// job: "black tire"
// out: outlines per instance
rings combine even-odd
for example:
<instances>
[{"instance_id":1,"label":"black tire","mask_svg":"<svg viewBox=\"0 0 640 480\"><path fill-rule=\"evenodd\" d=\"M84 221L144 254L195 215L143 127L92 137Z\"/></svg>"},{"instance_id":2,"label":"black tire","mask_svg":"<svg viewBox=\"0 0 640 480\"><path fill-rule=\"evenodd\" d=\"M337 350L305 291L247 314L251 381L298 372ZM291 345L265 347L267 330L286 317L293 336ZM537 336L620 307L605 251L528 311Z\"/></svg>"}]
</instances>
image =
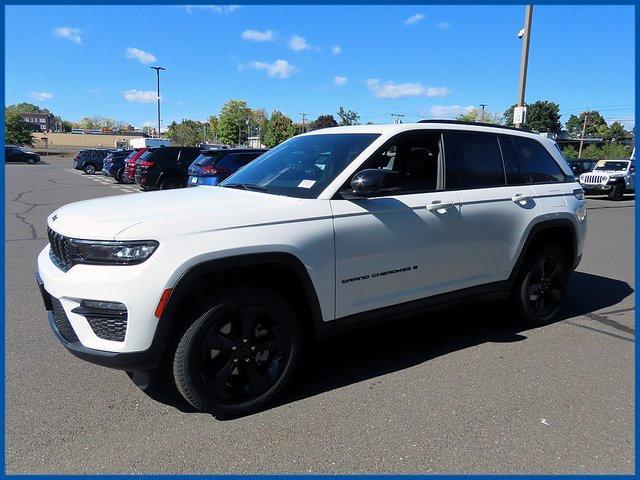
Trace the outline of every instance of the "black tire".
<instances>
[{"instance_id":1,"label":"black tire","mask_svg":"<svg viewBox=\"0 0 640 480\"><path fill-rule=\"evenodd\" d=\"M607 195L609 199L611 199L617 201L623 200L625 191L625 185L623 184L617 184L609 191Z\"/></svg>"},{"instance_id":2,"label":"black tire","mask_svg":"<svg viewBox=\"0 0 640 480\"><path fill-rule=\"evenodd\" d=\"M95 165L91 163L88 163L83 166L83 170L85 173L86 174L91 175L95 174L96 170L96 169Z\"/></svg>"},{"instance_id":3,"label":"black tire","mask_svg":"<svg viewBox=\"0 0 640 480\"><path fill-rule=\"evenodd\" d=\"M172 189L183 188L184 186L180 179L176 177L168 177L164 179L163 179L160 185L160 189L163 190Z\"/></svg>"},{"instance_id":4,"label":"black tire","mask_svg":"<svg viewBox=\"0 0 640 480\"><path fill-rule=\"evenodd\" d=\"M570 267L565 254L558 246L547 244L536 248L528 257L520 270L513 288L511 299L520 320L529 325L540 326L550 323L558 312L565 294Z\"/></svg>"},{"instance_id":5,"label":"black tire","mask_svg":"<svg viewBox=\"0 0 640 480\"><path fill-rule=\"evenodd\" d=\"M173 375L178 392L197 410L212 413L220 417L234 417L257 410L272 400L285 386L293 375L301 352L301 331L299 321L292 306L275 291L260 287L240 287L221 291L213 297L181 336L173 358Z\"/></svg>"},{"instance_id":6,"label":"black tire","mask_svg":"<svg viewBox=\"0 0 640 480\"><path fill-rule=\"evenodd\" d=\"M124 179L123 176L124 172L124 168L120 168L122 169L117 170L114 179L115 177L116 182L120 184L124 183Z\"/></svg>"},{"instance_id":7,"label":"black tire","mask_svg":"<svg viewBox=\"0 0 640 480\"><path fill-rule=\"evenodd\" d=\"M33 158L29 158L26 160L27 164L32 165L36 164L38 161L37 159Z\"/></svg>"}]
</instances>

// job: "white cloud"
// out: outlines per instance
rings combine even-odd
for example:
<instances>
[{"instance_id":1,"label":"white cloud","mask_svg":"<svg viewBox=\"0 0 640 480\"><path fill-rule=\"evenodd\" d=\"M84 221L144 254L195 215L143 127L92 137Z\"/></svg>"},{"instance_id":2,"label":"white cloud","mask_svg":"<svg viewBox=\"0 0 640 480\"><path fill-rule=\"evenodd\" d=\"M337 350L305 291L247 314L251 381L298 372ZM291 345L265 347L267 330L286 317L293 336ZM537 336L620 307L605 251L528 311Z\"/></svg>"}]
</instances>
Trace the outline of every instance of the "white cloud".
<instances>
[{"instance_id":1,"label":"white cloud","mask_svg":"<svg viewBox=\"0 0 640 480\"><path fill-rule=\"evenodd\" d=\"M422 14L418 13L420 14L415 14L407 18L404 22L405 25L412 25L417 23L425 19L427 15Z\"/></svg>"},{"instance_id":2,"label":"white cloud","mask_svg":"<svg viewBox=\"0 0 640 480\"><path fill-rule=\"evenodd\" d=\"M53 29L53 34L55 37L68 40L78 45L82 45L81 29L77 28L67 27L57 27Z\"/></svg>"},{"instance_id":3,"label":"white cloud","mask_svg":"<svg viewBox=\"0 0 640 480\"><path fill-rule=\"evenodd\" d=\"M332 54L337 55L342 53L342 48L338 45L334 45L331 50L332 52Z\"/></svg>"},{"instance_id":4,"label":"white cloud","mask_svg":"<svg viewBox=\"0 0 640 480\"><path fill-rule=\"evenodd\" d=\"M335 85L344 85L348 82L348 78L343 76L334 76L333 81Z\"/></svg>"},{"instance_id":5,"label":"white cloud","mask_svg":"<svg viewBox=\"0 0 640 480\"><path fill-rule=\"evenodd\" d=\"M472 105L467 106L455 105L450 105L446 106L442 105L435 105L430 108L430 116L445 119L450 119L455 117L461 114L470 112L476 107Z\"/></svg>"},{"instance_id":6,"label":"white cloud","mask_svg":"<svg viewBox=\"0 0 640 480\"><path fill-rule=\"evenodd\" d=\"M304 37L298 35L294 35L290 38L289 42L289 46L292 50L297 51L299 51L311 49L311 47L306 41Z\"/></svg>"},{"instance_id":7,"label":"white cloud","mask_svg":"<svg viewBox=\"0 0 640 480\"><path fill-rule=\"evenodd\" d=\"M374 95L375 97L380 98L394 99L404 97L418 96L433 97L444 97L451 93L447 87L425 87L418 83L401 83L387 82L383 84L378 79L373 78L366 80L366 84Z\"/></svg>"},{"instance_id":8,"label":"white cloud","mask_svg":"<svg viewBox=\"0 0 640 480\"><path fill-rule=\"evenodd\" d=\"M141 63L146 65L152 63L156 61L155 55L137 48L127 47L125 53L127 59L133 59L137 60Z\"/></svg>"},{"instance_id":9,"label":"white cloud","mask_svg":"<svg viewBox=\"0 0 640 480\"><path fill-rule=\"evenodd\" d=\"M252 30L248 29L248 30L243 31L241 35L244 40L260 42L271 41L275 40L275 33L271 30L262 31Z\"/></svg>"},{"instance_id":10,"label":"white cloud","mask_svg":"<svg viewBox=\"0 0 640 480\"><path fill-rule=\"evenodd\" d=\"M439 22L435 25L437 29L443 30L447 29L451 27L451 24L447 22Z\"/></svg>"},{"instance_id":11,"label":"white cloud","mask_svg":"<svg viewBox=\"0 0 640 480\"><path fill-rule=\"evenodd\" d=\"M152 90L143 91L135 89L131 89L124 92L124 97L127 101L141 103L153 103L157 101L157 92Z\"/></svg>"},{"instance_id":12,"label":"white cloud","mask_svg":"<svg viewBox=\"0 0 640 480\"><path fill-rule=\"evenodd\" d=\"M284 79L290 77L297 69L296 67L285 60L279 59L271 63L256 61L249 62L246 67L249 68L260 71L266 71L269 77L276 77ZM242 65L239 69L243 69Z\"/></svg>"},{"instance_id":13,"label":"white cloud","mask_svg":"<svg viewBox=\"0 0 640 480\"><path fill-rule=\"evenodd\" d=\"M238 5L186 5L184 7L187 13L192 13L197 10L201 10L227 14L232 13L239 9L241 7Z\"/></svg>"},{"instance_id":14,"label":"white cloud","mask_svg":"<svg viewBox=\"0 0 640 480\"><path fill-rule=\"evenodd\" d=\"M30 92L30 97L36 99L34 100L43 101L49 100L53 98L52 94L48 92Z\"/></svg>"}]
</instances>

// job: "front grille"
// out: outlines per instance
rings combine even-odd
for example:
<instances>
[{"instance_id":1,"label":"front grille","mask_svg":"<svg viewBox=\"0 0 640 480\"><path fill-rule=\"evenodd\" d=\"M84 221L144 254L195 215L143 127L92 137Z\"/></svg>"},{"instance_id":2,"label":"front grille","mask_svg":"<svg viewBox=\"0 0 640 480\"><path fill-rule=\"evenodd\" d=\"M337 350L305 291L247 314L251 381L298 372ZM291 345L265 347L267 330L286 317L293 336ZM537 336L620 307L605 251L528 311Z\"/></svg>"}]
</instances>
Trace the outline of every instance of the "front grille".
<instances>
[{"instance_id":1,"label":"front grille","mask_svg":"<svg viewBox=\"0 0 640 480\"><path fill-rule=\"evenodd\" d=\"M52 311L55 325L63 339L69 343L73 343L78 342L78 338L75 333L62 306L61 302L57 299L51 296Z\"/></svg>"},{"instance_id":2,"label":"front grille","mask_svg":"<svg viewBox=\"0 0 640 480\"><path fill-rule=\"evenodd\" d=\"M590 175L585 175L583 178L583 183L590 184L600 184L604 182L606 178L604 175L592 174L588 174Z\"/></svg>"},{"instance_id":3,"label":"front grille","mask_svg":"<svg viewBox=\"0 0 640 480\"><path fill-rule=\"evenodd\" d=\"M50 247L50 258L56 266L65 272L69 270L74 265L72 253L73 249L69 238L59 234L48 227L47 232L49 239Z\"/></svg>"},{"instance_id":4,"label":"front grille","mask_svg":"<svg viewBox=\"0 0 640 480\"><path fill-rule=\"evenodd\" d=\"M126 312L120 316L113 316L85 314L85 317L96 335L100 338L113 341L124 341L127 327L127 315Z\"/></svg>"}]
</instances>

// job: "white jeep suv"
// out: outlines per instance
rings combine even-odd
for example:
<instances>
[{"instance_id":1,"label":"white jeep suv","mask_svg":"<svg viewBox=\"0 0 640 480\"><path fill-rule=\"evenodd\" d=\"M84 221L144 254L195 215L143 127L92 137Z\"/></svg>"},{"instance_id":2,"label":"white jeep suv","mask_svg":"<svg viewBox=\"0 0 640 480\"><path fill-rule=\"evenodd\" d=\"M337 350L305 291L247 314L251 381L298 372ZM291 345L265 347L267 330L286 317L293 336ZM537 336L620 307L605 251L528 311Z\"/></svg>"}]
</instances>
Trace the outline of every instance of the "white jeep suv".
<instances>
[{"instance_id":1,"label":"white jeep suv","mask_svg":"<svg viewBox=\"0 0 640 480\"><path fill-rule=\"evenodd\" d=\"M58 209L48 219L49 243L38 256L38 277L53 332L70 352L87 361L127 371L137 384L147 386L167 372L179 391L195 408L221 415L239 415L264 405L281 390L293 374L305 336L325 336L353 324L381 317L395 318L446 303L476 298L510 299L517 317L537 326L549 322L559 309L569 273L581 259L586 226L586 208L583 191L553 141L520 130L452 121L425 121L414 124L353 126L323 129L295 137L267 152L217 186L134 194L78 202Z\"/></svg>"},{"instance_id":2,"label":"white jeep suv","mask_svg":"<svg viewBox=\"0 0 640 480\"><path fill-rule=\"evenodd\" d=\"M587 194L607 194L608 197L614 200L622 200L625 193L633 193L635 189L635 166L633 162L629 160L599 160L595 166L593 171L581 174L578 180Z\"/></svg>"}]
</instances>

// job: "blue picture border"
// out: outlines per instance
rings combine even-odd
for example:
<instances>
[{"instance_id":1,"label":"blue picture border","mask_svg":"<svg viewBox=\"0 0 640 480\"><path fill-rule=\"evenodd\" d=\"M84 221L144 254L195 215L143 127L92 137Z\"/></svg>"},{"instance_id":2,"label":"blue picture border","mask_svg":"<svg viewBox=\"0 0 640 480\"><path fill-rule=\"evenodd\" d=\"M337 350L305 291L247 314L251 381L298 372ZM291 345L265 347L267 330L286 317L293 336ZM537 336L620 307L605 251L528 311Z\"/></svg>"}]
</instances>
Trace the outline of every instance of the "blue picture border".
<instances>
[{"instance_id":1,"label":"blue picture border","mask_svg":"<svg viewBox=\"0 0 640 480\"><path fill-rule=\"evenodd\" d=\"M1 95L4 103L5 99L5 7L16 5L185 5L211 4L216 2L206 2L199 0L184 2L161 0L135 0L131 2L101 0L11 1L3 0L0 15L2 30L2 44L3 60L0 64L1 73L0 78ZM532 2L495 0L488 2L483 2L467 0L426 2L422 1L354 0L343 2L333 0L325 1L298 0L262 1L240 1L225 3L243 5L421 5L525 5ZM640 42L638 38L638 27L640 20L639 0L606 2L585 0L581 1L570 0L558 1L541 0L533 3L537 5L635 5L635 70L636 74L635 93L635 119L639 118L639 109L637 99L640 92L640 83L637 76L638 59L640 55ZM7 475L5 454L6 410L6 385L4 374L1 378L2 386L1 406L3 426L0 436L1 441L2 477L39 479L44 477L73 478L81 475ZM2 329L4 341L0 343L1 361L2 368L6 375L5 345L7 341L5 323L5 296L7 291L5 268L2 267L0 287ZM638 456L637 434L639 425L637 402L639 388L637 379L639 346L635 341L635 396L634 400L635 412L635 429L634 444L636 473L640 464ZM280 475L188 475L192 478L205 478L218 477L228 479L263 478L268 476L306 478L330 477L330 475L299 475L284 474ZM5 164L3 158L0 176L2 187L1 205L6 217L5 193ZM426 477L427 475L390 475L349 475L349 477L376 478L380 477L407 478ZM635 478L634 475L562 475L563 477L584 478L596 476L602 478ZM473 475L476 479L495 478L530 478L534 475ZM640 229L640 214L636 203L635 212L635 251L638 252L638 233ZM5 225L4 220L0 228L0 239L6 250L5 237ZM104 480L121 479L129 475L100 475ZM140 475L136 478L175 477L179 475ZM468 475L436 475L440 478L455 479ZM561 475L535 475L535 479L555 478ZM636 255L635 260L635 279L639 276L640 270ZM0 138L0 151L4 152L4 134ZM4 107L0 113L0 118L4 129ZM348 475L331 475L334 478L342 478ZM635 331L637 329L637 316L634 316ZM636 135L636 148L639 140Z\"/></svg>"}]
</instances>

